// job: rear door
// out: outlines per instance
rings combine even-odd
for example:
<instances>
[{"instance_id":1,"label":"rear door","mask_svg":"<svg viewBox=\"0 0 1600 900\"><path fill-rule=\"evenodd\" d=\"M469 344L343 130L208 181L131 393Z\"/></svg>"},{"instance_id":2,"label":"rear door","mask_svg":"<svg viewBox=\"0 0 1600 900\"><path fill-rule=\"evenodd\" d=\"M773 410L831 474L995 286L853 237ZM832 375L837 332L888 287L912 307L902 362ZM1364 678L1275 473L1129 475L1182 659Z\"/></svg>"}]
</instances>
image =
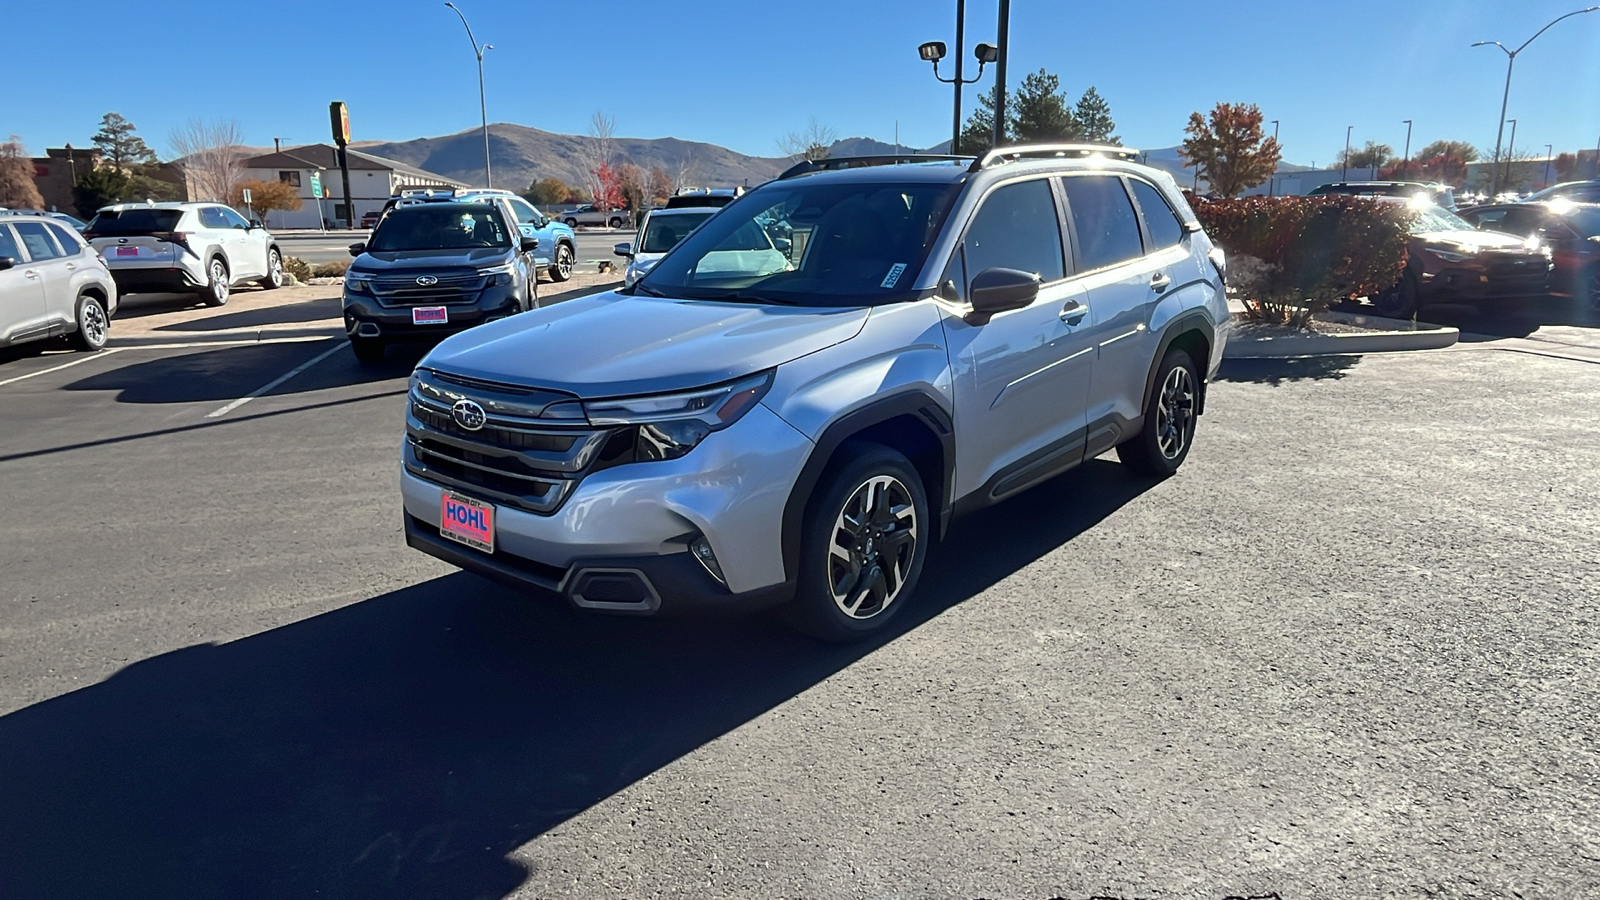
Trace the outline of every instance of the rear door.
<instances>
[{"instance_id":1,"label":"rear door","mask_svg":"<svg viewBox=\"0 0 1600 900\"><path fill-rule=\"evenodd\" d=\"M85 285L93 280L93 271L98 269L92 253L75 233L62 226L51 223L46 226L62 249L63 256L59 263L66 273L65 289L47 296L47 316L61 324L64 330L67 325L75 326L77 313L76 306L78 295Z\"/></svg>"},{"instance_id":2,"label":"rear door","mask_svg":"<svg viewBox=\"0 0 1600 900\"><path fill-rule=\"evenodd\" d=\"M10 269L0 270L0 343L7 344L35 337L42 337L48 331L47 308L43 277L26 252L22 243L9 224L0 221L0 257L8 257L15 261Z\"/></svg>"},{"instance_id":3,"label":"rear door","mask_svg":"<svg viewBox=\"0 0 1600 900\"><path fill-rule=\"evenodd\" d=\"M213 217L219 221L231 267L231 277L236 280L259 277L266 273L266 230L251 230L247 220L230 208L218 206L208 208L213 211Z\"/></svg>"}]
</instances>

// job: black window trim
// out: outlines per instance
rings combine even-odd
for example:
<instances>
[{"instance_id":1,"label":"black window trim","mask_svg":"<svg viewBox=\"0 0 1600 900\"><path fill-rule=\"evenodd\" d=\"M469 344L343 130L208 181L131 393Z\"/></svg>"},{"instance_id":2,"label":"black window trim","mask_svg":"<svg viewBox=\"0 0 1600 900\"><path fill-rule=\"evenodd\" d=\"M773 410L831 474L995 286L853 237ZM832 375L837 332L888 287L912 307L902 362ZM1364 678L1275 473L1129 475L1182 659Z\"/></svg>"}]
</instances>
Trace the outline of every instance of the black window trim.
<instances>
[{"instance_id":1,"label":"black window trim","mask_svg":"<svg viewBox=\"0 0 1600 900\"><path fill-rule=\"evenodd\" d=\"M1143 258L1176 247L1182 247L1190 234L1184 222L1174 209L1159 186L1147 179L1133 176L1124 175L1125 189L1132 200L1139 221L1144 250ZM1167 246L1151 248L1154 241L1153 234L1149 231L1146 219L1147 214L1133 187L1134 180L1142 183L1156 192L1157 196L1161 198L1164 207L1177 225L1179 230L1178 242Z\"/></svg>"},{"instance_id":2,"label":"black window trim","mask_svg":"<svg viewBox=\"0 0 1600 900\"><path fill-rule=\"evenodd\" d=\"M1079 272L1077 277L1085 277L1115 270L1127 266L1142 263L1152 254L1148 248L1151 242L1136 199L1127 183L1127 176L1119 172L1096 170L1085 170L1056 174L1054 178L1061 179L1072 177L1108 177L1118 181L1134 212L1141 243L1141 252L1139 256L1127 259L1108 265ZM1066 214L1067 225L1072 234L1072 246L1075 255L1081 254L1075 222L1063 183L1060 187L1063 206Z\"/></svg>"}]
</instances>

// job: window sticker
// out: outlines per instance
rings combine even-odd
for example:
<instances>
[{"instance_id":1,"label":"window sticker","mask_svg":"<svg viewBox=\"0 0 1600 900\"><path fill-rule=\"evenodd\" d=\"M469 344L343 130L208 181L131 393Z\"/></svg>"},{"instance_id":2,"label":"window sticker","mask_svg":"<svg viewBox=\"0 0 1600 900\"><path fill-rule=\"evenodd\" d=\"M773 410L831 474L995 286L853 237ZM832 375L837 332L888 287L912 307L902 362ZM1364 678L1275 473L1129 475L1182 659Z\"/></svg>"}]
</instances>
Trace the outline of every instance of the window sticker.
<instances>
[{"instance_id":1,"label":"window sticker","mask_svg":"<svg viewBox=\"0 0 1600 900\"><path fill-rule=\"evenodd\" d=\"M880 287L887 289L895 286L899 278L903 273L907 266L905 263L897 263L892 266L883 280Z\"/></svg>"}]
</instances>

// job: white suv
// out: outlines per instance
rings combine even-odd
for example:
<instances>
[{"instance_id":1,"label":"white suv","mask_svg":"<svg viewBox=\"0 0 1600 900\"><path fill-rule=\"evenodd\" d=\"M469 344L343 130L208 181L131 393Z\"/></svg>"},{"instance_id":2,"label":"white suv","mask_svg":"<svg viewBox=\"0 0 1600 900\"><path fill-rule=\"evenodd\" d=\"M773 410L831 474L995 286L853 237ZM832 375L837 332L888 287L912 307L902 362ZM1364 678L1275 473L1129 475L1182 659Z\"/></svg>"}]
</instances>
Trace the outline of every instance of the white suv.
<instances>
[{"instance_id":1,"label":"white suv","mask_svg":"<svg viewBox=\"0 0 1600 900\"><path fill-rule=\"evenodd\" d=\"M195 291L208 306L226 305L233 286L254 281L271 290L284 284L283 257L272 234L259 223L251 222L232 209L218 203L168 202L114 205L102 208L83 233L105 260L121 293Z\"/></svg>"},{"instance_id":2,"label":"white suv","mask_svg":"<svg viewBox=\"0 0 1600 900\"><path fill-rule=\"evenodd\" d=\"M97 351L105 345L109 331L109 321L117 307L118 292L103 261L70 228L47 216L7 216L0 218L0 347L65 335L78 350Z\"/></svg>"}]
</instances>

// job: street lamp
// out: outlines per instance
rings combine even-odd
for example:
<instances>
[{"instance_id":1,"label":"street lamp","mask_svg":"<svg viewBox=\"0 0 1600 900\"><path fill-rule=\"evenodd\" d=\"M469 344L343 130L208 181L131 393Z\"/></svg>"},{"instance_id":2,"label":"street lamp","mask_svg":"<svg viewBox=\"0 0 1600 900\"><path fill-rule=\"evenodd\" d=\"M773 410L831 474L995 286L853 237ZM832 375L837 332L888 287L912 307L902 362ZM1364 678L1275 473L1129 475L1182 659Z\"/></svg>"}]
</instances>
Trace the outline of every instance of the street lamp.
<instances>
[{"instance_id":1,"label":"street lamp","mask_svg":"<svg viewBox=\"0 0 1600 900\"><path fill-rule=\"evenodd\" d=\"M1344 154L1342 161L1341 172L1341 181L1347 180L1347 176L1348 164L1350 156L1350 140L1353 129L1353 125L1347 127L1347 136Z\"/></svg>"},{"instance_id":2,"label":"street lamp","mask_svg":"<svg viewBox=\"0 0 1600 900\"><path fill-rule=\"evenodd\" d=\"M955 59L955 73L953 78L945 78L939 75L938 64L946 55L946 45L940 41L926 42L918 47L919 58L932 63L936 80L954 85L954 105L950 155L959 154L962 103L961 94L963 85L975 83L982 78L984 65L998 58L998 49L987 44L979 44L974 50L974 56L979 62L979 73L972 79L962 79L962 55L964 39L964 12L965 0L957 0Z\"/></svg>"},{"instance_id":3,"label":"street lamp","mask_svg":"<svg viewBox=\"0 0 1600 900\"><path fill-rule=\"evenodd\" d=\"M1506 120L1505 116L1509 97L1509 92L1515 59L1518 54L1553 25L1562 20L1573 16L1591 12L1600 11L1600 6L1592 6L1588 8L1574 11L1558 17L1547 24L1515 50L1510 50L1499 41L1479 41L1470 46L1475 47L1493 45L1498 47L1508 55L1508 66L1496 143L1495 158L1498 162ZM1491 196L1497 193L1498 166L1496 166L1491 179Z\"/></svg>"},{"instance_id":4,"label":"street lamp","mask_svg":"<svg viewBox=\"0 0 1600 900\"><path fill-rule=\"evenodd\" d=\"M482 128L484 147L485 173L486 187L492 187L492 178L489 149L489 137L487 128L486 107L482 66L484 54L487 50L493 49L492 45L485 44L480 46L476 40L464 15L451 1L444 4L455 11L465 27L474 50L477 61L480 92L480 111L482 119Z\"/></svg>"},{"instance_id":5,"label":"street lamp","mask_svg":"<svg viewBox=\"0 0 1600 900\"><path fill-rule=\"evenodd\" d=\"M1553 144L1546 144L1547 152L1544 184L1549 187L1551 181L1551 166L1553 159Z\"/></svg>"},{"instance_id":6,"label":"street lamp","mask_svg":"<svg viewBox=\"0 0 1600 900\"><path fill-rule=\"evenodd\" d=\"M1509 182L1511 178L1511 159L1514 154L1514 145L1517 119L1508 119L1511 126L1511 134L1506 148L1505 167L1505 177L1507 184L1504 186L1509 187ZM1500 167L1497 164L1496 169Z\"/></svg>"},{"instance_id":7,"label":"street lamp","mask_svg":"<svg viewBox=\"0 0 1600 900\"><path fill-rule=\"evenodd\" d=\"M1269 197L1275 196L1276 171L1276 167L1269 180ZM1274 127L1274 135L1273 140L1275 145L1277 144L1280 124L1280 120L1271 120ZM1281 147L1280 149L1280 164L1281 162Z\"/></svg>"},{"instance_id":8,"label":"street lamp","mask_svg":"<svg viewBox=\"0 0 1600 900\"><path fill-rule=\"evenodd\" d=\"M1400 180L1404 180L1407 172L1409 159L1409 146L1411 141L1413 122L1412 120L1404 120L1404 124L1408 125L1402 164L1400 172Z\"/></svg>"}]
</instances>

